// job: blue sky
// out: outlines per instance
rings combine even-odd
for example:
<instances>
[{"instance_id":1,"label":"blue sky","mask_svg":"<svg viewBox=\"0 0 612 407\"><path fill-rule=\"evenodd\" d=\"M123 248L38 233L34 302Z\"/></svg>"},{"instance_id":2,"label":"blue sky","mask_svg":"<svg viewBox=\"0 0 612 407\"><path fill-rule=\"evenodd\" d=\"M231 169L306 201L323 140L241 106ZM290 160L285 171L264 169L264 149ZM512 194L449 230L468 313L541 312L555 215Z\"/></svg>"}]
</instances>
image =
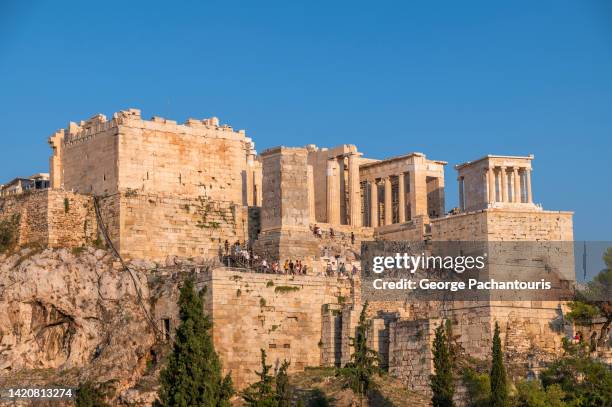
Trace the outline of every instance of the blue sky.
<instances>
[{"instance_id":1,"label":"blue sky","mask_svg":"<svg viewBox=\"0 0 612 407\"><path fill-rule=\"evenodd\" d=\"M46 170L49 150L45 139L55 130L99 112L106 114L129 107L141 108L145 117L157 115L178 120L215 116L253 137L259 150L280 144L289 145L354 143L369 157L381 158L411 151L425 152L429 158L447 161L447 210L457 203L456 174L452 165L488 154L535 155L533 179L534 199L548 209L575 211L575 239L612 241L612 183L610 179L612 144L612 3L605 0L570 1L399 1L395 2L323 1L164 2L0 2L0 119L2 123L0 158L0 180Z\"/></svg>"}]
</instances>

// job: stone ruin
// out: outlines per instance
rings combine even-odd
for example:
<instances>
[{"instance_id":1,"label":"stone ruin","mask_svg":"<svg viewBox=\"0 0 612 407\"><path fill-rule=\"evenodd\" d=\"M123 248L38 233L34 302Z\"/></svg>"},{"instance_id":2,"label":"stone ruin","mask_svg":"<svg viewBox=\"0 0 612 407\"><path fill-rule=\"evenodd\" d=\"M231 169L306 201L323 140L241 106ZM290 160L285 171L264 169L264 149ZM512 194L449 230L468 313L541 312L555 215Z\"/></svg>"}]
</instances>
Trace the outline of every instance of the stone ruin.
<instances>
[{"instance_id":1,"label":"stone ruin","mask_svg":"<svg viewBox=\"0 0 612 407\"><path fill-rule=\"evenodd\" d=\"M162 261L168 257L216 259L223 256L226 242L252 248L254 254L269 261L299 260L308 265L309 274L297 276L255 273L245 268L218 267L198 277L200 286L209 286L206 308L212 316L214 344L239 388L251 382L259 365L259 348L266 349L273 363L288 359L294 372L308 366L341 366L350 358L350 343L362 305L359 276L333 277L324 275L326 267L359 267L361 241L573 241L572 212L544 210L533 201L531 178L533 155L521 157L490 155L457 166L459 189L459 207L449 211L445 208L444 177L445 161L431 160L418 151L381 160L367 158L351 143L327 149L313 145L271 148L257 155L253 140L214 117L202 120L190 119L182 124L161 117L144 120L137 108L115 113L110 120L101 114L56 132L48 139L53 151L50 161L51 189L0 199L0 219L19 214L19 245L41 244L50 247L78 247L99 243L101 222L118 253L126 260ZM453 321L453 336L469 357L488 358L494 323L499 321L506 350L514 352L517 362L534 370L533 355L559 353L563 334L551 324L566 312L566 304L558 301L532 301L460 303L416 303L404 302L370 303L370 345L380 353L383 366L414 390L428 393L428 375L432 373L431 350L432 332L444 317ZM151 311L169 336L177 323L176 307L171 296L160 300ZM323 232L319 238L312 232L317 228Z\"/></svg>"}]
</instances>

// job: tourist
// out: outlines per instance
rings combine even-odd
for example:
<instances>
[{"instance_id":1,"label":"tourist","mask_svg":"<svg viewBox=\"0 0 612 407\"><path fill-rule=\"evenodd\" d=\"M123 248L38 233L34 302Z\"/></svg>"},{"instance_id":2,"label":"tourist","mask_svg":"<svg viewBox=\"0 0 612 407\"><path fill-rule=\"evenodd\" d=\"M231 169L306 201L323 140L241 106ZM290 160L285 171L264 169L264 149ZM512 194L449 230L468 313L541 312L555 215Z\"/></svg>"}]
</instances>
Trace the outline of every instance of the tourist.
<instances>
[{"instance_id":1,"label":"tourist","mask_svg":"<svg viewBox=\"0 0 612 407\"><path fill-rule=\"evenodd\" d=\"M355 237L354 232L351 231L351 244L354 245L355 243Z\"/></svg>"},{"instance_id":2,"label":"tourist","mask_svg":"<svg viewBox=\"0 0 612 407\"><path fill-rule=\"evenodd\" d=\"M227 240L225 240L224 244L225 252L226 257L229 253L229 241Z\"/></svg>"},{"instance_id":3,"label":"tourist","mask_svg":"<svg viewBox=\"0 0 612 407\"><path fill-rule=\"evenodd\" d=\"M286 274L288 273L289 265L289 260L286 260L283 267L284 273Z\"/></svg>"},{"instance_id":4,"label":"tourist","mask_svg":"<svg viewBox=\"0 0 612 407\"><path fill-rule=\"evenodd\" d=\"M290 260L289 263L289 270L290 274L294 275L294 270L295 266L292 260Z\"/></svg>"}]
</instances>

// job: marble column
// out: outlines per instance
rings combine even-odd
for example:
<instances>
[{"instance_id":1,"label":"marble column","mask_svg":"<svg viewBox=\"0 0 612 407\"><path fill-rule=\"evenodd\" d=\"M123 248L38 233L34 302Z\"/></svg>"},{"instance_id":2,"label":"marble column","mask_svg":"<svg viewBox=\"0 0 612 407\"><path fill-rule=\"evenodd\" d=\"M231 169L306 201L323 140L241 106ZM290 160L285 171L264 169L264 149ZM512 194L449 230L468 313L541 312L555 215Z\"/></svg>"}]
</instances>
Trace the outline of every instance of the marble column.
<instances>
[{"instance_id":1,"label":"marble column","mask_svg":"<svg viewBox=\"0 0 612 407\"><path fill-rule=\"evenodd\" d=\"M307 168L308 199L309 213L310 223L316 223L315 204L315 199L314 176L314 171L312 165L308 165Z\"/></svg>"},{"instance_id":2,"label":"marble column","mask_svg":"<svg viewBox=\"0 0 612 407\"><path fill-rule=\"evenodd\" d=\"M463 211L465 210L464 199L464 188L463 177L459 177L457 178L458 182L459 200L459 208L462 212Z\"/></svg>"},{"instance_id":3,"label":"marble column","mask_svg":"<svg viewBox=\"0 0 612 407\"><path fill-rule=\"evenodd\" d=\"M492 203L496 202L496 188L495 175L494 168L489 166L488 171L488 203Z\"/></svg>"},{"instance_id":4,"label":"marble column","mask_svg":"<svg viewBox=\"0 0 612 407\"><path fill-rule=\"evenodd\" d=\"M384 179L384 200L385 206L384 219L385 225L389 225L393 223L393 219L392 196L392 186L391 177L389 176Z\"/></svg>"},{"instance_id":5,"label":"marble column","mask_svg":"<svg viewBox=\"0 0 612 407\"><path fill-rule=\"evenodd\" d=\"M371 227L378 227L378 186L376 181L369 182L370 188L370 221Z\"/></svg>"},{"instance_id":6,"label":"marble column","mask_svg":"<svg viewBox=\"0 0 612 407\"><path fill-rule=\"evenodd\" d=\"M361 199L359 172L359 156L356 154L351 154L348 158L348 168L349 198L349 209L350 225L357 227L362 226Z\"/></svg>"},{"instance_id":7,"label":"marble column","mask_svg":"<svg viewBox=\"0 0 612 407\"><path fill-rule=\"evenodd\" d=\"M327 166L327 223L334 225L340 224L340 212L339 181L338 176L339 166L336 158L328 159Z\"/></svg>"},{"instance_id":8,"label":"marble column","mask_svg":"<svg viewBox=\"0 0 612 407\"><path fill-rule=\"evenodd\" d=\"M337 180L339 187L338 199L339 201L339 224L347 224L348 214L349 207L347 206L346 181L345 177L346 175L345 169L346 170L345 160L344 156L342 156L337 158L338 167L337 176Z\"/></svg>"},{"instance_id":9,"label":"marble column","mask_svg":"<svg viewBox=\"0 0 612 407\"><path fill-rule=\"evenodd\" d=\"M531 169L525 169L526 190L527 192L527 200L528 204L533 202L531 184Z\"/></svg>"},{"instance_id":10,"label":"marble column","mask_svg":"<svg viewBox=\"0 0 612 407\"><path fill-rule=\"evenodd\" d=\"M405 193L405 174L401 172L398 176L398 196L399 218L399 223L403 223L406 221L405 212L406 214Z\"/></svg>"},{"instance_id":11,"label":"marble column","mask_svg":"<svg viewBox=\"0 0 612 407\"><path fill-rule=\"evenodd\" d=\"M507 167L503 166L501 168L500 166L501 186L501 201L504 202L509 202L508 197L508 187L507 183L508 179L507 175L506 168Z\"/></svg>"},{"instance_id":12,"label":"marble column","mask_svg":"<svg viewBox=\"0 0 612 407\"><path fill-rule=\"evenodd\" d=\"M513 196L514 200L512 200L516 203L521 203L521 187L520 183L519 168L514 166L513 171L513 179L514 185Z\"/></svg>"}]
</instances>

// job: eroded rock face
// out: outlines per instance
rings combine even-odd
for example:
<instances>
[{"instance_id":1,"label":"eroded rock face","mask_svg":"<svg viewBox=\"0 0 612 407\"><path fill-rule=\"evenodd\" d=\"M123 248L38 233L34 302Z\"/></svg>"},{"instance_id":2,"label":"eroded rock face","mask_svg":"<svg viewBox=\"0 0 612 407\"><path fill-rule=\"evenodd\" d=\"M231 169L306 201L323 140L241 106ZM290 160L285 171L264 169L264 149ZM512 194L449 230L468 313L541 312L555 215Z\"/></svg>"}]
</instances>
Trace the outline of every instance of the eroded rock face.
<instances>
[{"instance_id":1,"label":"eroded rock face","mask_svg":"<svg viewBox=\"0 0 612 407\"><path fill-rule=\"evenodd\" d=\"M93 249L69 250L64 249L36 251L26 249L7 257L0 254L0 377L8 377L18 371L32 369L52 369L57 372L78 370L78 380L92 380L102 382L114 380L117 391L129 389L143 373L155 341L155 335L145 318L135 290L135 285L128 273L117 264L107 252ZM149 291L144 271L133 271L141 291L144 305L148 310Z\"/></svg>"}]
</instances>

